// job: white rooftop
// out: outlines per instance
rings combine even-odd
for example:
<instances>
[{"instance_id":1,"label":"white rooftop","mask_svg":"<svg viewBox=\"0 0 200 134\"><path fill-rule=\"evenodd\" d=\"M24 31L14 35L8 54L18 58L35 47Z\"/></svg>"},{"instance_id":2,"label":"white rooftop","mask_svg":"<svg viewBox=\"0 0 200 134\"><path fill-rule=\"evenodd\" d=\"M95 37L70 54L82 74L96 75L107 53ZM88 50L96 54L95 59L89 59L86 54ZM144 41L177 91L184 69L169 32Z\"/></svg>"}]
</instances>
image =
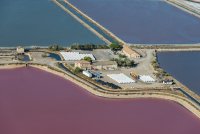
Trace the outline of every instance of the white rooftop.
<instances>
[{"instance_id":1,"label":"white rooftop","mask_svg":"<svg viewBox=\"0 0 200 134\"><path fill-rule=\"evenodd\" d=\"M124 74L122 73L118 74L108 74L107 76L121 84L134 83L135 83L135 81Z\"/></svg>"},{"instance_id":2,"label":"white rooftop","mask_svg":"<svg viewBox=\"0 0 200 134\"><path fill-rule=\"evenodd\" d=\"M95 57L91 54L81 54L78 52L61 52L59 53L63 56L64 60L73 61L71 60L75 61L83 59L85 57L89 57L93 60L95 60Z\"/></svg>"},{"instance_id":3,"label":"white rooftop","mask_svg":"<svg viewBox=\"0 0 200 134\"><path fill-rule=\"evenodd\" d=\"M140 74L139 79L144 82L149 82L147 83L151 82L155 82L155 78L154 80L151 76L147 75L141 75Z\"/></svg>"}]
</instances>

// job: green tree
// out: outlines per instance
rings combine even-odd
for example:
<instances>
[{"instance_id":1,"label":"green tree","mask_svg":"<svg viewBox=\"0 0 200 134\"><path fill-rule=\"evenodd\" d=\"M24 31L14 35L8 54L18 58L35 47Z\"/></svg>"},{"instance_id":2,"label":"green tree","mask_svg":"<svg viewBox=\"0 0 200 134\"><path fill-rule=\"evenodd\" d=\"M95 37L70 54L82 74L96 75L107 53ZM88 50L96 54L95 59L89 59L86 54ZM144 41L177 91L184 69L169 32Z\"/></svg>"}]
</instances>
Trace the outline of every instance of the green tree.
<instances>
[{"instance_id":1,"label":"green tree","mask_svg":"<svg viewBox=\"0 0 200 134\"><path fill-rule=\"evenodd\" d=\"M83 72L82 71L82 69L78 67L77 66L74 70L74 72L75 74Z\"/></svg>"},{"instance_id":2,"label":"green tree","mask_svg":"<svg viewBox=\"0 0 200 134\"><path fill-rule=\"evenodd\" d=\"M111 43L110 46L109 46L112 51L118 51L122 49L123 47L117 43Z\"/></svg>"},{"instance_id":3,"label":"green tree","mask_svg":"<svg viewBox=\"0 0 200 134\"><path fill-rule=\"evenodd\" d=\"M110 48L106 45L102 45L88 44L81 44L75 43L77 44L72 44L71 47L71 49L80 50L87 50L100 49L108 49Z\"/></svg>"},{"instance_id":4,"label":"green tree","mask_svg":"<svg viewBox=\"0 0 200 134\"><path fill-rule=\"evenodd\" d=\"M48 47L50 48L49 49L52 51L58 51L63 50L63 47L62 47L58 45L52 45Z\"/></svg>"},{"instance_id":5,"label":"green tree","mask_svg":"<svg viewBox=\"0 0 200 134\"><path fill-rule=\"evenodd\" d=\"M125 55L119 54L119 58L127 58L127 56Z\"/></svg>"},{"instance_id":6,"label":"green tree","mask_svg":"<svg viewBox=\"0 0 200 134\"><path fill-rule=\"evenodd\" d=\"M92 58L87 56L82 59L91 63L92 62Z\"/></svg>"},{"instance_id":7,"label":"green tree","mask_svg":"<svg viewBox=\"0 0 200 134\"><path fill-rule=\"evenodd\" d=\"M134 61L127 58L113 58L112 61L116 61L118 65L118 66L123 67L132 67L136 66L136 65Z\"/></svg>"}]
</instances>

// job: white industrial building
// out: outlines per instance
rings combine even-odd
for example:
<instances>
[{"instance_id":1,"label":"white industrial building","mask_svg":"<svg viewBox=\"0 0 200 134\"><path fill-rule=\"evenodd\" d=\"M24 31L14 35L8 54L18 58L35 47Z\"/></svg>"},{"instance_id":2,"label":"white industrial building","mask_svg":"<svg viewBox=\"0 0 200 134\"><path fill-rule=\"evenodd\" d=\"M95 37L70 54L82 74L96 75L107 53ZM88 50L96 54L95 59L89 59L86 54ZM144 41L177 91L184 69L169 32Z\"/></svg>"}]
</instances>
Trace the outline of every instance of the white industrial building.
<instances>
[{"instance_id":1,"label":"white industrial building","mask_svg":"<svg viewBox=\"0 0 200 134\"><path fill-rule=\"evenodd\" d=\"M124 74L122 73L118 74L108 74L107 76L121 84L135 83L135 81Z\"/></svg>"},{"instance_id":2,"label":"white industrial building","mask_svg":"<svg viewBox=\"0 0 200 134\"><path fill-rule=\"evenodd\" d=\"M90 73L90 72L86 70L86 71L81 72L86 76L90 78L92 77L92 73Z\"/></svg>"},{"instance_id":3,"label":"white industrial building","mask_svg":"<svg viewBox=\"0 0 200 134\"><path fill-rule=\"evenodd\" d=\"M94 58L93 54L81 54L78 52L60 52L60 53L64 59L64 60L69 61L76 61L81 60L85 57L89 57L93 60L95 60L95 56Z\"/></svg>"},{"instance_id":4,"label":"white industrial building","mask_svg":"<svg viewBox=\"0 0 200 134\"><path fill-rule=\"evenodd\" d=\"M154 80L151 76L147 75L140 75L139 78L140 80L146 83L151 83L155 82L155 78Z\"/></svg>"}]
</instances>

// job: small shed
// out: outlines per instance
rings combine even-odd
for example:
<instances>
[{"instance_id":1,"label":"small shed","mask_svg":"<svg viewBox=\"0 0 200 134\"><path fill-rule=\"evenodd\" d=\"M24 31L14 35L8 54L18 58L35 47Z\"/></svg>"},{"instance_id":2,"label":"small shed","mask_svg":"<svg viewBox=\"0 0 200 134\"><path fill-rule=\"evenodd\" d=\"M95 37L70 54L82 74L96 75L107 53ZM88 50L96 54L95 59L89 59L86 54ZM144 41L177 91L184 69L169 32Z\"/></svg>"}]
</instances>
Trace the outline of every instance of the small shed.
<instances>
[{"instance_id":1,"label":"small shed","mask_svg":"<svg viewBox=\"0 0 200 134\"><path fill-rule=\"evenodd\" d=\"M172 85L173 84L173 80L168 79L164 79L166 80L163 80L163 84L168 85Z\"/></svg>"}]
</instances>

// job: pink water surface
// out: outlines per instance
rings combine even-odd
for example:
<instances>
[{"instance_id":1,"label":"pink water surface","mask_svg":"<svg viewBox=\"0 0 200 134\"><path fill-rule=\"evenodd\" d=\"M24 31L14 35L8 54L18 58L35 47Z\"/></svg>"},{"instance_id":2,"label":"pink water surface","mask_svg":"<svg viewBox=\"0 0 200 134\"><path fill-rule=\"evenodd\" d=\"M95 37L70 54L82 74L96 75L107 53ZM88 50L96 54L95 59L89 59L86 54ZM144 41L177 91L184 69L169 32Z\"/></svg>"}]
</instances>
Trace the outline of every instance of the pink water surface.
<instances>
[{"instance_id":1,"label":"pink water surface","mask_svg":"<svg viewBox=\"0 0 200 134\"><path fill-rule=\"evenodd\" d=\"M6 70L0 70L0 134L200 134L200 119L199 119L180 105L170 101L155 99L124 99L118 100L101 98L93 95L78 86L55 75L33 68L18 68L20 69Z\"/></svg>"}]
</instances>

